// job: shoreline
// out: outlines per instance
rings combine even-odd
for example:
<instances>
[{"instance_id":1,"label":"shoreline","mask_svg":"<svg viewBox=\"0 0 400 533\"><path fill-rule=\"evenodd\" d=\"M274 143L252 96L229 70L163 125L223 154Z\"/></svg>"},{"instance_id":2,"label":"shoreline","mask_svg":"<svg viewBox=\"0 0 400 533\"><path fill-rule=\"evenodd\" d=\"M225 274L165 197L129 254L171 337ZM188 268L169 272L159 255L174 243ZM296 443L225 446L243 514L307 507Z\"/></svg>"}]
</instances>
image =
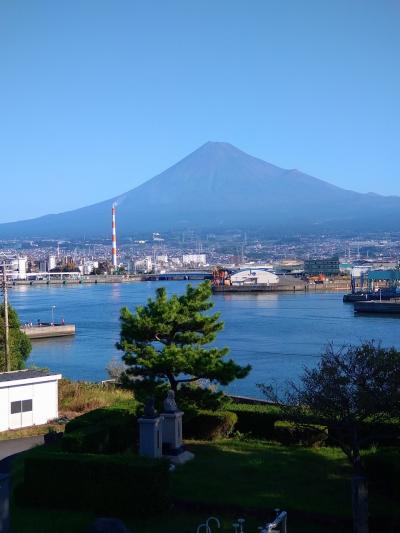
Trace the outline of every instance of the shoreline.
<instances>
[{"instance_id":1,"label":"shoreline","mask_svg":"<svg viewBox=\"0 0 400 533\"><path fill-rule=\"evenodd\" d=\"M85 276L75 279L53 279L31 280L16 280L10 283L10 288L15 287L41 287L45 286L60 287L68 285L78 285L117 284L136 283L152 281L161 281L165 282L176 281L201 281L208 278L200 278L199 276L188 273L187 275L174 278L158 279L162 276L158 275L151 279L146 275L134 275L127 277L120 275L96 276ZM257 292L276 293L284 292L287 293L300 293L302 294L312 292L350 292L349 282L341 282L339 283L335 281L327 284L307 284L303 289L277 290L260 291L250 290L242 290L237 292L249 294ZM228 294L235 291L219 291L214 294Z\"/></svg>"}]
</instances>

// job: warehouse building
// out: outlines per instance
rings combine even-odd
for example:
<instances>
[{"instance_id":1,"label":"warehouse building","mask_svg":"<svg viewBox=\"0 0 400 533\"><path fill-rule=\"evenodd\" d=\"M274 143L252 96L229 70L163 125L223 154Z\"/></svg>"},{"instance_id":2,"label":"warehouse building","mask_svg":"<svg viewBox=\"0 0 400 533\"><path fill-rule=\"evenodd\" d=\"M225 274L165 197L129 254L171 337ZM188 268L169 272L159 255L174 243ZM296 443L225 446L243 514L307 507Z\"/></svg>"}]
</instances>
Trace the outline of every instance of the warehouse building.
<instances>
[{"instance_id":1,"label":"warehouse building","mask_svg":"<svg viewBox=\"0 0 400 533\"><path fill-rule=\"evenodd\" d=\"M47 371L32 369L0 373L0 431L3 431L36 425L44 424L53 419L58 418L58 381L62 378L60 374L51 373Z\"/></svg>"}]
</instances>

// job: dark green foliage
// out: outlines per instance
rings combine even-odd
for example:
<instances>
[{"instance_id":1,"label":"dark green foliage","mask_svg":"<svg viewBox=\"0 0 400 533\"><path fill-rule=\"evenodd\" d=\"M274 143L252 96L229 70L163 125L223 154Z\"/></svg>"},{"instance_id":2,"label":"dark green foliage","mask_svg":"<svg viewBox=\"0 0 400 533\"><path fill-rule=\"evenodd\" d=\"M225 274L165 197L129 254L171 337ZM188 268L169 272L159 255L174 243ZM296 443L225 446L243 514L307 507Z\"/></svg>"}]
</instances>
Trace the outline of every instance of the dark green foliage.
<instances>
[{"instance_id":1,"label":"dark green foliage","mask_svg":"<svg viewBox=\"0 0 400 533\"><path fill-rule=\"evenodd\" d=\"M209 388L200 387L193 384L189 384L180 387L177 392L176 397L177 402L180 408L184 410L186 409L221 410L230 404L231 400L221 391L215 392Z\"/></svg>"},{"instance_id":2,"label":"dark green foliage","mask_svg":"<svg viewBox=\"0 0 400 533\"><path fill-rule=\"evenodd\" d=\"M368 478L371 484L372 484L392 500L396 501L400 500L400 448L383 448L373 452L367 453L363 458Z\"/></svg>"},{"instance_id":3,"label":"dark green foliage","mask_svg":"<svg viewBox=\"0 0 400 533\"><path fill-rule=\"evenodd\" d=\"M137 419L136 415L125 409L104 408L92 411L73 420L67 424L61 443L63 451L79 453L116 453L125 451L129 449L137 450L138 445L139 433Z\"/></svg>"},{"instance_id":4,"label":"dark green foliage","mask_svg":"<svg viewBox=\"0 0 400 533\"><path fill-rule=\"evenodd\" d=\"M184 422L183 432L186 439L190 439L213 440L229 436L232 432L237 421L237 417L235 413L227 411L211 411L201 410L188 416L187 416Z\"/></svg>"},{"instance_id":5,"label":"dark green foliage","mask_svg":"<svg viewBox=\"0 0 400 533\"><path fill-rule=\"evenodd\" d=\"M400 424L398 419L393 419L380 422L368 421L369 420L364 421L358 425L358 432L360 440L360 449L368 449L372 444L381 446L379 447L396 446L400 446ZM328 427L329 442L333 445L342 437L341 429L334 425Z\"/></svg>"},{"instance_id":6,"label":"dark green foliage","mask_svg":"<svg viewBox=\"0 0 400 533\"><path fill-rule=\"evenodd\" d=\"M11 370L17 370L25 368L25 363L32 349L31 340L20 329L20 323L18 315L14 308L9 305L8 307L9 329L9 338L10 356ZM4 304L0 304L0 371L6 370L5 351L4 306Z\"/></svg>"},{"instance_id":7,"label":"dark green foliage","mask_svg":"<svg viewBox=\"0 0 400 533\"><path fill-rule=\"evenodd\" d=\"M250 366L241 367L232 360L225 360L224 356L228 353L228 348L206 347L215 340L217 333L222 330L223 324L219 319L219 313L204 314L214 306L210 300L211 290L209 282L205 282L194 288L188 285L185 295L168 297L165 288L157 288L155 300L149 299L146 306L139 306L133 315L127 307L121 310L121 328L120 341L116 346L124 352L123 360L128 367L127 373L132 376L136 376L142 379L134 384L141 389L148 383L152 388L159 383L166 383L176 392L180 383L189 383L204 378L226 386L235 379L244 377L250 372Z\"/></svg>"},{"instance_id":8,"label":"dark green foliage","mask_svg":"<svg viewBox=\"0 0 400 533\"><path fill-rule=\"evenodd\" d=\"M154 461L141 457L130 455L96 455L47 452L27 457L25 461L25 477L22 496L28 505L37 505L49 508L80 509L108 515L140 515L159 512L167 509L170 504L170 480L168 463L161 460Z\"/></svg>"},{"instance_id":9,"label":"dark green foliage","mask_svg":"<svg viewBox=\"0 0 400 533\"><path fill-rule=\"evenodd\" d=\"M274 440L274 425L277 420L281 418L282 414L281 410L278 407L265 405L241 404L231 404L228 408L228 410L236 414L238 419L235 428L238 432L249 435L253 437L271 440Z\"/></svg>"},{"instance_id":10,"label":"dark green foliage","mask_svg":"<svg viewBox=\"0 0 400 533\"><path fill-rule=\"evenodd\" d=\"M260 386L269 399L281 404L283 409L301 425L304 426L304 416L313 415L329 428L331 442L340 446L353 466L355 473L359 474L363 473L360 449L369 445L381 437L380 432L384 425L399 417L400 413L400 352L393 348L384 348L370 340L358 346L346 346L336 351L330 344L315 368L305 369L299 383L290 383L287 393L279 397L270 386Z\"/></svg>"},{"instance_id":11,"label":"dark green foliage","mask_svg":"<svg viewBox=\"0 0 400 533\"><path fill-rule=\"evenodd\" d=\"M316 447L322 446L326 443L328 436L326 430L323 426L310 425L302 427L292 422L284 421L276 421L274 428L274 437L273 439L287 446L294 445L298 445Z\"/></svg>"}]
</instances>

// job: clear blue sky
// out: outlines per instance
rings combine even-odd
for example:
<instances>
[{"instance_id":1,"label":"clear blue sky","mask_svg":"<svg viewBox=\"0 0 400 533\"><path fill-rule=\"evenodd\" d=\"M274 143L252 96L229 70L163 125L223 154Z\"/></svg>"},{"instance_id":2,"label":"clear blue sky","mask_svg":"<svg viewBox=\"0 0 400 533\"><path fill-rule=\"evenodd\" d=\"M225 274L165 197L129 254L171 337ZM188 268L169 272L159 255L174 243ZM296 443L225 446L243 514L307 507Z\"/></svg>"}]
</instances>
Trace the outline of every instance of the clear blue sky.
<instances>
[{"instance_id":1,"label":"clear blue sky","mask_svg":"<svg viewBox=\"0 0 400 533\"><path fill-rule=\"evenodd\" d=\"M227 141L249 153L285 168L295 168L349 189L400 195L400 2L394 0L3 0L0 4L0 223L79 207L123 193L170 166L208 140Z\"/></svg>"}]
</instances>

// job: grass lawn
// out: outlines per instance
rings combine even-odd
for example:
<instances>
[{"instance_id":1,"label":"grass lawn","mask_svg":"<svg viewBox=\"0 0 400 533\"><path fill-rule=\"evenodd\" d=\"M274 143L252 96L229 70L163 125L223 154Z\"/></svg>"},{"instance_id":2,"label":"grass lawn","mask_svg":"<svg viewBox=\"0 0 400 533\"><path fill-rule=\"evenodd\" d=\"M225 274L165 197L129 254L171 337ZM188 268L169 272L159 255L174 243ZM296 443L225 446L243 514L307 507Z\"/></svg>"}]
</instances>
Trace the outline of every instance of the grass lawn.
<instances>
[{"instance_id":1,"label":"grass lawn","mask_svg":"<svg viewBox=\"0 0 400 533\"><path fill-rule=\"evenodd\" d=\"M221 531L233 531L231 524L239 515L246 518L246 533L253 531L269 518L269 511L277 507L289 511L290 532L323 532L348 531L341 525L320 524L312 517L299 517L295 512L310 513L334 517L350 517L350 502L349 469L340 451L332 448L311 449L294 447L288 448L277 444L258 441L224 440L215 443L192 442L187 445L196 455L194 460L178 468L172 476L173 494L176 501L192 504L200 503L202 507L193 511L179 507L162 516L151 517L146 520L127 519L126 523L134 533L179 532L195 532L198 524L202 522L211 514L218 516L224 522ZM32 531L36 533L65 532L83 532L94 516L89 513L66 511L20 508L13 501L12 510L13 531L20 533ZM14 483L21 482L23 474L23 457L14 463ZM266 511L259 518L252 515L253 508Z\"/></svg>"},{"instance_id":2,"label":"grass lawn","mask_svg":"<svg viewBox=\"0 0 400 533\"><path fill-rule=\"evenodd\" d=\"M314 448L287 447L263 441L244 441L226 440L215 443L193 443L189 447L196 455L195 460L177 469L174 482L174 494L176 499L188 502L198 501L223 505L237 505L245 508L272 509L277 508L322 514L328 516L351 517L349 476L351 471L341 451L335 448Z\"/></svg>"}]
</instances>

